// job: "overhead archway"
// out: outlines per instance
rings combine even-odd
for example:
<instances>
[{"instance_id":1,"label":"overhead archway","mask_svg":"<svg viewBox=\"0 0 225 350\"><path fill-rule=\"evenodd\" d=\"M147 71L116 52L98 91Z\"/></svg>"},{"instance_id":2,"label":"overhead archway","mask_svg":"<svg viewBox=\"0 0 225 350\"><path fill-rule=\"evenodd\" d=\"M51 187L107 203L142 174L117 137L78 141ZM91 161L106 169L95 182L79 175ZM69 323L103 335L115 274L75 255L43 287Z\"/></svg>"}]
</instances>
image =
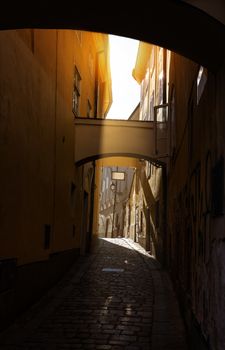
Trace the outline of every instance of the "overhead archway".
<instances>
[{"instance_id":1,"label":"overhead archway","mask_svg":"<svg viewBox=\"0 0 225 350\"><path fill-rule=\"evenodd\" d=\"M216 16L220 11L220 0L214 1L212 6L204 6L200 0L194 2L198 7L191 5L191 0L187 2L178 0L158 0L147 4L143 3L123 7L113 2L104 7L101 2L96 1L90 4L74 2L67 3L56 2L52 3L39 1L33 2L17 2L13 4L13 9L10 2L6 2L1 10L0 17L0 29L25 28L39 28L78 29L109 33L134 38L167 48L191 59L201 64L215 72L224 60L225 54L225 25L216 18L224 18L225 16Z\"/></svg>"}]
</instances>

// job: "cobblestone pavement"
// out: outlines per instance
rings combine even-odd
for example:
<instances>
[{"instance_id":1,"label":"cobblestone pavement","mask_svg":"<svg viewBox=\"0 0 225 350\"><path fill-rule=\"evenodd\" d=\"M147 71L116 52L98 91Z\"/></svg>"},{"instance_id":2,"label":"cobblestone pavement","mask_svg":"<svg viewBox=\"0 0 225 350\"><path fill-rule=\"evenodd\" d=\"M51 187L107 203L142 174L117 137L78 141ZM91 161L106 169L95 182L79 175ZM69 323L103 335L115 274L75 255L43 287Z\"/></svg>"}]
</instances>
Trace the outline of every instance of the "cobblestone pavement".
<instances>
[{"instance_id":1,"label":"cobblestone pavement","mask_svg":"<svg viewBox=\"0 0 225 350\"><path fill-rule=\"evenodd\" d=\"M128 239L118 238L114 239L100 239L101 243L97 251L89 257L79 259L59 284L47 293L40 302L35 305L4 332L0 336L0 349L5 350L21 349L26 350L36 350L97 349L102 350L119 349L186 350L187 348L184 327L180 316L178 306L169 279L165 276L158 263L137 244Z\"/></svg>"}]
</instances>

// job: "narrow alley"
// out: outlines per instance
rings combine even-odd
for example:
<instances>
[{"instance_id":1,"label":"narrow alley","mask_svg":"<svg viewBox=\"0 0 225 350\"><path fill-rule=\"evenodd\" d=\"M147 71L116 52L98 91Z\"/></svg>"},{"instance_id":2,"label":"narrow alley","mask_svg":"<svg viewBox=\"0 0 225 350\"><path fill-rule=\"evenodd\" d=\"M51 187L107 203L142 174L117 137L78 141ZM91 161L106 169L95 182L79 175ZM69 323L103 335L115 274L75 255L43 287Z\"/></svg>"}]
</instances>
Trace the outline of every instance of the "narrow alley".
<instances>
[{"instance_id":1,"label":"narrow alley","mask_svg":"<svg viewBox=\"0 0 225 350\"><path fill-rule=\"evenodd\" d=\"M169 279L156 260L152 257L138 244L129 239L119 238L109 239L100 239L94 250L93 254L85 257L80 257L61 281L46 294L42 299L23 315L0 336L0 350L17 350L84 349L100 349L105 350L118 349L184 350L188 348L186 344L185 329L181 319L177 302Z\"/></svg>"},{"instance_id":2,"label":"narrow alley","mask_svg":"<svg viewBox=\"0 0 225 350\"><path fill-rule=\"evenodd\" d=\"M64 350L68 349L137 350L225 350L225 103L225 0L158 0L134 6L130 5L122 8L122 3L108 2L106 7L99 1L62 3L47 1L4 3L0 15L0 302L0 350ZM126 73L129 82L123 88L122 73ZM120 98L119 108L115 113L116 92ZM117 42L116 52L113 56L112 36ZM129 113L124 117L122 105L128 107ZM135 86L135 99L129 89L131 85ZM126 42L133 42L131 55Z\"/></svg>"}]
</instances>

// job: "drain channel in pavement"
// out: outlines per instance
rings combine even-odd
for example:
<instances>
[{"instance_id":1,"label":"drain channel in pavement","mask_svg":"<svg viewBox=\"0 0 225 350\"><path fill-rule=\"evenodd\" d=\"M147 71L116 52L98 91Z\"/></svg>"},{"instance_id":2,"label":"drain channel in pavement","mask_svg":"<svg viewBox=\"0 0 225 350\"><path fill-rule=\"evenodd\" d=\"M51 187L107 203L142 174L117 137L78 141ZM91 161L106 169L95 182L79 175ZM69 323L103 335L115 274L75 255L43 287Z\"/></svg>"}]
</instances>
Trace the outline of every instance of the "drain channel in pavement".
<instances>
[{"instance_id":1,"label":"drain channel in pavement","mask_svg":"<svg viewBox=\"0 0 225 350\"><path fill-rule=\"evenodd\" d=\"M105 272L123 272L124 270L125 269L117 268L103 268L102 271Z\"/></svg>"}]
</instances>

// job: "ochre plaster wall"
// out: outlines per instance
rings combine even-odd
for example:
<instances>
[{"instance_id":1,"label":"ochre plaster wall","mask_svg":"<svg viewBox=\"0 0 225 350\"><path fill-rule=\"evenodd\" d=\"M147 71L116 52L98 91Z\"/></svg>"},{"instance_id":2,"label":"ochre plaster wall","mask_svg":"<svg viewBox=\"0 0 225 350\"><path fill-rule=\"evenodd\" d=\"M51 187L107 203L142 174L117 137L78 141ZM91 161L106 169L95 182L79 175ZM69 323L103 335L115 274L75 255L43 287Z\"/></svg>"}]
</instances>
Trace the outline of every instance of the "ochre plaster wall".
<instances>
[{"instance_id":1,"label":"ochre plaster wall","mask_svg":"<svg viewBox=\"0 0 225 350\"><path fill-rule=\"evenodd\" d=\"M82 44L80 45L75 31L67 30L26 30L6 30L0 33L0 108L1 164L0 185L1 189L0 234L0 257L16 257L19 265L48 259L50 254L79 247L79 232L76 228L77 223L75 219L75 203L77 195L74 160L74 115L72 111L72 98L74 71L74 64L81 68L82 75L81 110L86 113L87 99L91 101L94 108L95 84L98 77L95 72L97 43L93 33L83 33ZM45 228L50 231L48 248L45 245ZM109 87L111 82L109 71L105 77ZM102 74L106 74L106 68L102 67Z\"/></svg>"}]
</instances>

